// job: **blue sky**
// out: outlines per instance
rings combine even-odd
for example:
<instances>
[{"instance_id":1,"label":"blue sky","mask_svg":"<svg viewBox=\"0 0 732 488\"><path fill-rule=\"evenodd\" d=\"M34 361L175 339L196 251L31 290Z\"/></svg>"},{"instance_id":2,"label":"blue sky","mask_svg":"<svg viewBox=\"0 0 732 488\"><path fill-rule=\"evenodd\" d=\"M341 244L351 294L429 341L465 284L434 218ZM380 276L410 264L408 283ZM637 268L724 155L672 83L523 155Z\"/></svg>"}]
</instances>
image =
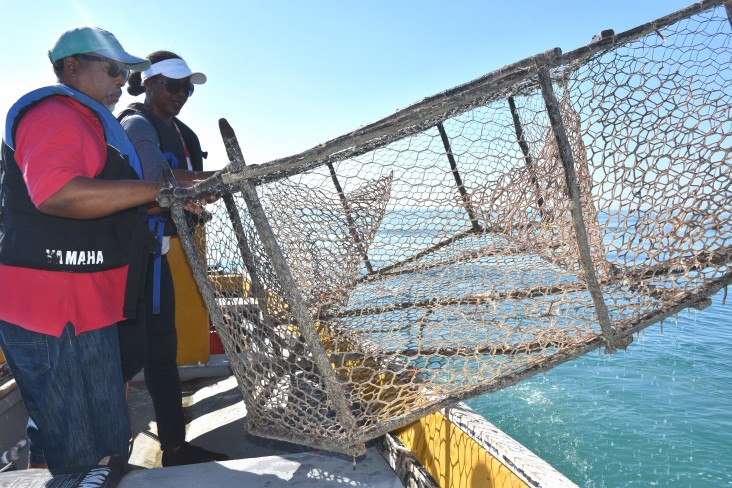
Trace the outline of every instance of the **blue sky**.
<instances>
[{"instance_id":1,"label":"blue sky","mask_svg":"<svg viewBox=\"0 0 732 488\"><path fill-rule=\"evenodd\" d=\"M205 168L218 170L228 162L218 130L218 118L226 117L235 130L248 164L256 164L295 154L388 115L423 98L471 80L510 63L557 46L567 52L588 43L593 35L610 27L618 33L690 5L688 0L620 0L608 2L572 0L500 0L407 1L391 0L357 1L340 0L238 1L130 0L111 2L100 0L56 0L34 1L0 0L3 24L0 34L0 56L4 66L0 80L0 111L4 119L10 105L26 91L55 81L46 53L56 37L69 26L96 25L114 33L128 52L141 56L160 49L172 50L185 58L192 69L205 72L210 82L197 88L179 117L197 132L210 156ZM125 94L117 109L137 100Z\"/></svg>"}]
</instances>

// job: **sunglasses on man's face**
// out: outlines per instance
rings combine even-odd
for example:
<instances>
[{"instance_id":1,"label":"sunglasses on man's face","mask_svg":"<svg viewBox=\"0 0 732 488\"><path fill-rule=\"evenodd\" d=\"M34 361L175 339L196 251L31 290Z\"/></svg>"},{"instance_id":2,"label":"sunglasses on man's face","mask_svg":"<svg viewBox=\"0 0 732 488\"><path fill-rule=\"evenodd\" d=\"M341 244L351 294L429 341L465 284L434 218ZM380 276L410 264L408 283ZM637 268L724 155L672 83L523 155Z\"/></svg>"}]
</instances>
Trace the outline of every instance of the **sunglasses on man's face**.
<instances>
[{"instance_id":1,"label":"sunglasses on man's face","mask_svg":"<svg viewBox=\"0 0 732 488\"><path fill-rule=\"evenodd\" d=\"M75 57L81 59L93 61L106 62L108 63L108 67L107 72L110 77L115 78L122 75L125 82L128 80L130 72L128 68L114 61L104 57L85 54L75 54L71 57Z\"/></svg>"},{"instance_id":2,"label":"sunglasses on man's face","mask_svg":"<svg viewBox=\"0 0 732 488\"><path fill-rule=\"evenodd\" d=\"M194 89L194 85L188 81L176 80L172 79L154 78L149 79L154 83L160 84L165 86L168 93L173 94L177 94L181 92L181 90L185 90L188 97L192 96Z\"/></svg>"}]
</instances>

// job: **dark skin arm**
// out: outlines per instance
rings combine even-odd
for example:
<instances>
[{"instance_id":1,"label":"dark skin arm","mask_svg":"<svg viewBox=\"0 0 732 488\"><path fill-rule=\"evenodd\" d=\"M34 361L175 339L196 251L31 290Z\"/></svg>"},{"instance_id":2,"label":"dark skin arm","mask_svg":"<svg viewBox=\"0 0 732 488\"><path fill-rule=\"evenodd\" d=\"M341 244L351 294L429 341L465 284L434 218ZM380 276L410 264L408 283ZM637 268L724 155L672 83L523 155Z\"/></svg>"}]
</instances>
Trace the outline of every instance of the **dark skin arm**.
<instances>
[{"instance_id":1,"label":"dark skin arm","mask_svg":"<svg viewBox=\"0 0 732 488\"><path fill-rule=\"evenodd\" d=\"M119 181L92 179L81 177L76 177L70 181L38 206L39 211L50 215L68 218L83 219L89 219L103 217L129 208L154 202L162 186L161 182L150 182L131 180L123 180Z\"/></svg>"},{"instance_id":2,"label":"dark skin arm","mask_svg":"<svg viewBox=\"0 0 732 488\"><path fill-rule=\"evenodd\" d=\"M38 210L49 215L78 219L90 219L103 217L130 208L142 205L157 206L156 198L163 185L159 182L153 182L133 180L104 180L76 177L39 205ZM183 208L198 215L202 213L202 205L207 202L205 196L199 199L187 201ZM192 183L184 182L180 187L189 187Z\"/></svg>"}]
</instances>

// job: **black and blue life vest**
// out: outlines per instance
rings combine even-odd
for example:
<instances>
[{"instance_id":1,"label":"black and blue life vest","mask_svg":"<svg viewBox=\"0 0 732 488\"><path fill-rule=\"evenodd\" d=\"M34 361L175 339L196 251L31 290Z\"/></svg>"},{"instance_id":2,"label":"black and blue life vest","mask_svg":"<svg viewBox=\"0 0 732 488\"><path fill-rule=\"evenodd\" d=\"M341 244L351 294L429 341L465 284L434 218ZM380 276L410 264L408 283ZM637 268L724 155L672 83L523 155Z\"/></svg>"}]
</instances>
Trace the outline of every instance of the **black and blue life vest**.
<instances>
[{"instance_id":1,"label":"black and blue life vest","mask_svg":"<svg viewBox=\"0 0 732 488\"><path fill-rule=\"evenodd\" d=\"M15 159L15 136L19 122L28 110L51 96L68 96L90 108L102 123L107 149L107 155L103 171L95 178L110 180L140 179L142 171L140 162L130 140L111 112L99 102L71 87L59 84L34 90L19 99L8 112L2 146L2 163L0 167L0 203L2 210L0 217L0 264L52 271L89 273L129 265L124 313L126 317L134 316L144 277L144 264L149 256L159 245L143 223L144 208L132 208L106 217L94 219L75 219L53 216L40 212L31 200L20 169Z\"/></svg>"},{"instance_id":2,"label":"black and blue life vest","mask_svg":"<svg viewBox=\"0 0 732 488\"><path fill-rule=\"evenodd\" d=\"M192 130L178 119L173 116L173 121L180 130L184 141L171 126L157 117L142 103L137 102L131 104L116 117L120 121L131 115L141 115L154 127L158 137L160 151L172 169L188 170L183 140L188 148L192 171L203 171L203 160L208 154L202 151L199 139ZM168 211L148 216L148 222L155 222L154 233L169 236L176 235L176 229ZM196 216L187 214L192 223L196 223Z\"/></svg>"},{"instance_id":3,"label":"black and blue life vest","mask_svg":"<svg viewBox=\"0 0 732 488\"><path fill-rule=\"evenodd\" d=\"M185 151L181 138L171 126L157 117L142 103L137 102L131 104L116 117L120 121L131 115L140 115L146 118L155 129L158 137L160 149L171 168L187 169ZM207 154L202 151L199 139L191 129L174 116L173 121L180 130L190 155L192 171L203 171L203 160Z\"/></svg>"},{"instance_id":4,"label":"black and blue life vest","mask_svg":"<svg viewBox=\"0 0 732 488\"><path fill-rule=\"evenodd\" d=\"M160 150L171 169L188 169L185 151L187 147L191 163L192 171L203 171L203 160L207 154L202 151L199 139L192 130L178 119L173 117L174 122L180 131L180 135L168 124L152 113L143 103L136 102L131 104L117 116L117 120L121 121L128 116L135 115L143 116L153 127L157 133ZM163 236L172 236L177 234L177 230L168 210L157 214L151 214L146 217L149 229L162 244ZM153 261L153 296L152 309L154 315L160 312L160 289L161 257L158 251ZM189 227L196 223L198 217L193 214L186 212Z\"/></svg>"}]
</instances>

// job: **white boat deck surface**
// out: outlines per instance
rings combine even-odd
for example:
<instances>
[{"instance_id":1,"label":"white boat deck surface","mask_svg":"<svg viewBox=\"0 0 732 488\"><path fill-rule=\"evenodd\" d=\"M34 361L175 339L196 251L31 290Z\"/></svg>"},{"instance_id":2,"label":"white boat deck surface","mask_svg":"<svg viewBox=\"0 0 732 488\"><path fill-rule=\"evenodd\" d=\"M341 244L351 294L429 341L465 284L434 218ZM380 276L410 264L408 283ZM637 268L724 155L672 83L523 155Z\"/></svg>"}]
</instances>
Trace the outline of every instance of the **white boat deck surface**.
<instances>
[{"instance_id":1,"label":"white boat deck surface","mask_svg":"<svg viewBox=\"0 0 732 488\"><path fill-rule=\"evenodd\" d=\"M159 444L151 436L156 430L151 402L143 383L132 383L129 393L133 430L137 433L130 462L134 469L122 478L119 488L174 487L245 487L340 486L397 488L403 486L394 472L375 447L370 447L366 454L355 459L344 455L319 451L278 441L251 436L245 430L246 409L233 376L204 377L184 382L184 407L187 419L187 440L202 447L228 454L233 460L184 466L161 468ZM182 369L182 376L195 376L200 372L210 371L216 361L213 357L207 370Z\"/></svg>"},{"instance_id":2,"label":"white boat deck surface","mask_svg":"<svg viewBox=\"0 0 732 488\"><path fill-rule=\"evenodd\" d=\"M229 461L162 468L161 453L156 436L157 431L152 402L140 377L131 383L128 394L132 427L135 438L129 463L131 469L120 481L118 488L169 488L288 487L354 487L399 488L403 487L396 474L375 447L369 447L366 454L355 459L345 455L319 451L288 443L251 436L245 431L246 411L234 377L230 375L225 359L213 356L206 366L181 368L184 409L187 422L186 440L202 447L230 455ZM0 474L0 488L46 487L51 477L47 470L31 469Z\"/></svg>"},{"instance_id":3,"label":"white boat deck surface","mask_svg":"<svg viewBox=\"0 0 732 488\"><path fill-rule=\"evenodd\" d=\"M243 487L265 487L269 488L302 487L355 487L402 488L403 486L387 463L373 447L354 464L350 460L315 452L263 457L157 469L135 470L126 475L119 484L120 488L138 488L155 487L160 488Z\"/></svg>"}]
</instances>

